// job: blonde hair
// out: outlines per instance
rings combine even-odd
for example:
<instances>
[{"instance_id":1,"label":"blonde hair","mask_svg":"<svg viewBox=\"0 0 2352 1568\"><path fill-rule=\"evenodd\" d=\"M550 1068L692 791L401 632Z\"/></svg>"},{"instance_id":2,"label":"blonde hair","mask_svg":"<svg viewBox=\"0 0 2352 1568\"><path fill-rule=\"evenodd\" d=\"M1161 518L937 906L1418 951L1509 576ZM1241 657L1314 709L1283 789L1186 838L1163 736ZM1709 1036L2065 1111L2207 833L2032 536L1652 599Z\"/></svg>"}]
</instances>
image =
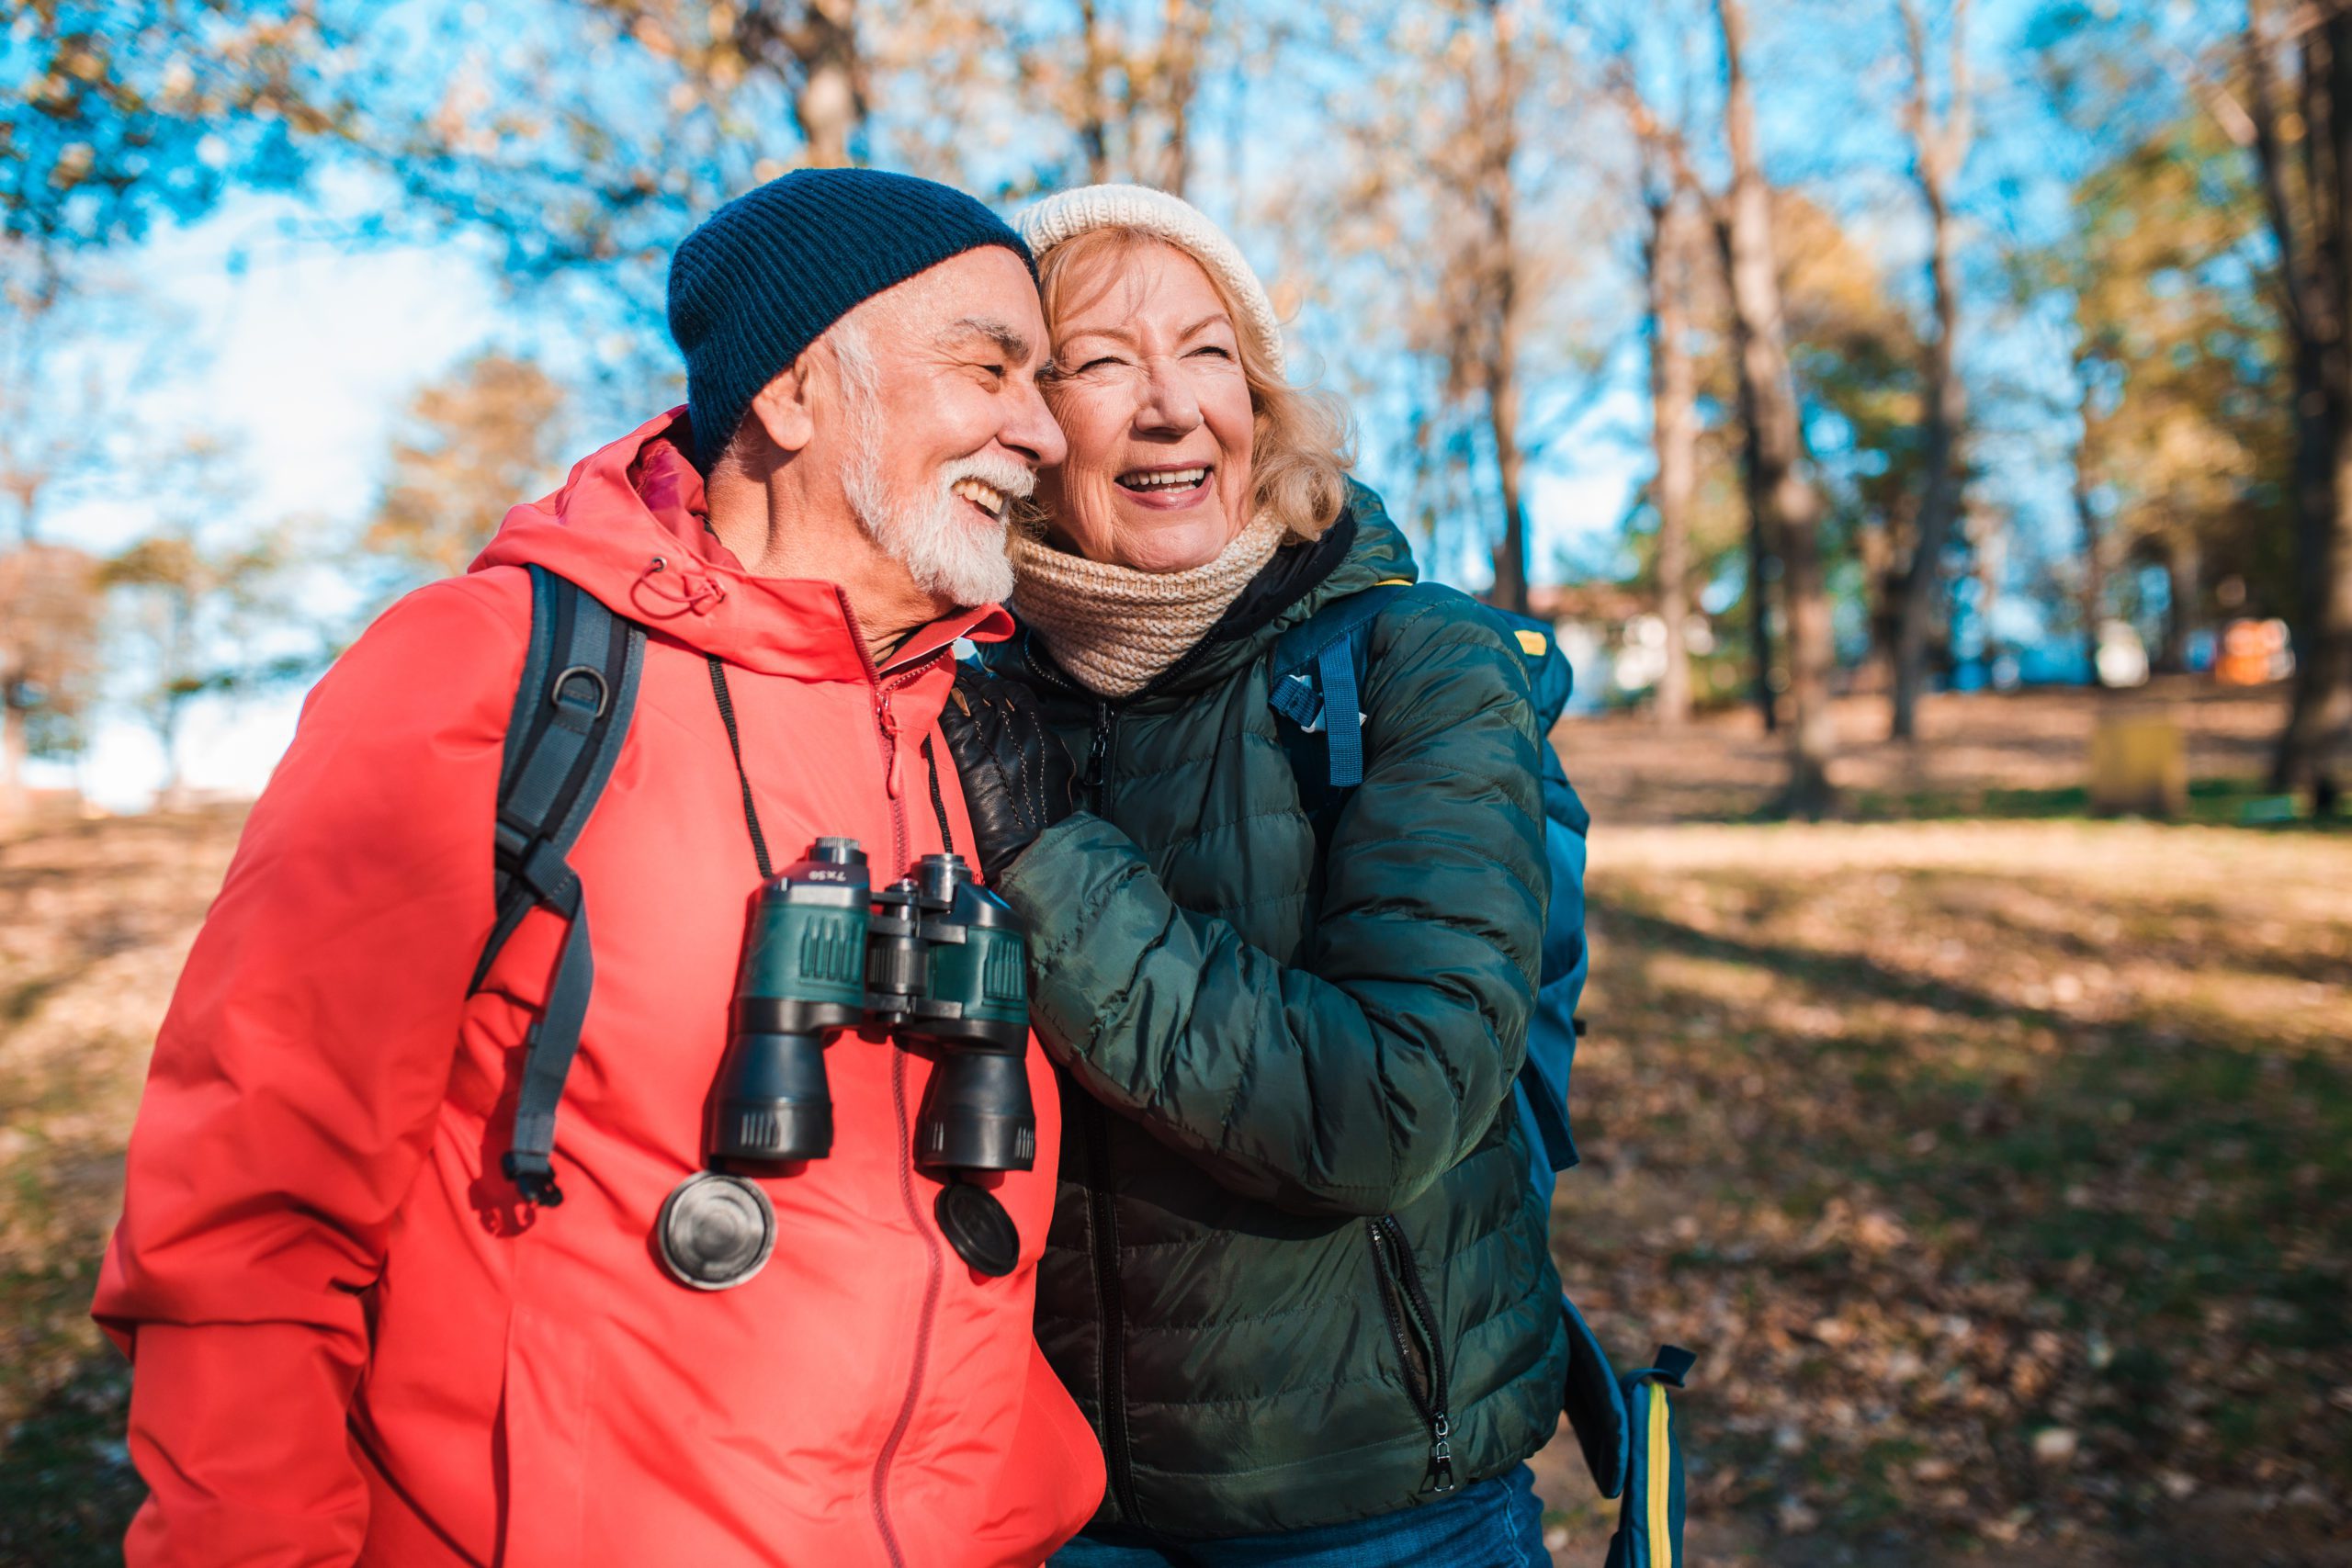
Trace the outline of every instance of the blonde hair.
<instances>
[{"instance_id":1,"label":"blonde hair","mask_svg":"<svg viewBox=\"0 0 2352 1568\"><path fill-rule=\"evenodd\" d=\"M1201 268L1236 325L1240 362L1254 412L1251 465L1253 512L1272 512L1284 521L1291 534L1306 540L1320 537L1346 506L1346 478L1354 461L1352 425L1343 402L1328 392L1292 386L1268 356L1265 346L1246 323L1245 312L1213 267ZM1148 245L1160 245L1192 259L1189 252L1164 236L1139 226L1111 224L1085 231L1045 250L1037 258L1039 287L1049 335L1069 291L1070 268L1088 259L1121 259ZM1024 504L1023 520L1035 528L1047 520L1034 502Z\"/></svg>"}]
</instances>

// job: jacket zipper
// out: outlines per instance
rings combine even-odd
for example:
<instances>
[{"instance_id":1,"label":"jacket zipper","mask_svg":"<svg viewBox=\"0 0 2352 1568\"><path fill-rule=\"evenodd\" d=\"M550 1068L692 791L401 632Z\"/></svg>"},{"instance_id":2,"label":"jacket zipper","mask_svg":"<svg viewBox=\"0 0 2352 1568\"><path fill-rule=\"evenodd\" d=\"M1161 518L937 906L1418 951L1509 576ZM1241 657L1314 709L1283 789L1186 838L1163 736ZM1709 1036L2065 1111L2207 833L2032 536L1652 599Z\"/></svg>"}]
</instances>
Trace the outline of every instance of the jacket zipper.
<instances>
[{"instance_id":1,"label":"jacket zipper","mask_svg":"<svg viewBox=\"0 0 2352 1568\"><path fill-rule=\"evenodd\" d=\"M1084 1100L1083 1122L1091 1185L1090 1238L1100 1308L1098 1383L1109 1485L1125 1524L1138 1527L1142 1522L1136 1504L1125 1400L1124 1317L1117 1255L1117 1221L1109 1179L1107 1111L1090 1097Z\"/></svg>"},{"instance_id":2,"label":"jacket zipper","mask_svg":"<svg viewBox=\"0 0 2352 1568\"><path fill-rule=\"evenodd\" d=\"M906 1560L888 1514L887 1489L889 1468L912 1420L923 1383L932 1335L943 1283L943 1264L939 1239L922 1221L913 1190L910 1134L907 1112L906 1075L907 1052L893 1052L892 1089L899 1148L899 1183L908 1220L924 1242L926 1268L925 1284L907 1390L896 1420L876 1458L872 1475L873 1514L889 1560L895 1568L906 1568Z\"/></svg>"},{"instance_id":3,"label":"jacket zipper","mask_svg":"<svg viewBox=\"0 0 2352 1568\"><path fill-rule=\"evenodd\" d=\"M903 1208L910 1226L922 1240L925 1255L925 1281L907 1387L895 1422L876 1456L871 1476L872 1512L892 1568L906 1568L906 1560L889 1514L887 1494L889 1470L910 1427L922 1394L944 1280L940 1239L921 1212L915 1196L906 1087L907 1053L894 1049L892 1062L892 1091L898 1145L898 1175ZM874 715L893 825L893 875L905 872L910 853L898 725L890 705L896 693L923 674L939 656L935 653L885 682L868 649L854 609L844 593L841 600L848 627L874 694Z\"/></svg>"},{"instance_id":4,"label":"jacket zipper","mask_svg":"<svg viewBox=\"0 0 2352 1568\"><path fill-rule=\"evenodd\" d=\"M874 694L874 715L893 829L892 878L906 873L910 852L903 794L903 773L898 740L899 728L890 704L898 692L925 673L945 649L937 650L885 682L868 649L860 623L845 593L841 600L847 626Z\"/></svg>"},{"instance_id":5,"label":"jacket zipper","mask_svg":"<svg viewBox=\"0 0 2352 1568\"><path fill-rule=\"evenodd\" d=\"M1394 1214L1368 1220L1383 1311L1399 1357L1406 1390L1430 1435L1430 1459L1421 1491L1443 1495L1455 1490L1455 1473L1450 1441L1451 1427L1446 1365L1436 1320L1410 1248ZM1428 1365L1426 1389L1416 1372L1413 1338L1408 1337L1408 1321L1412 1337L1418 1337Z\"/></svg>"},{"instance_id":6,"label":"jacket zipper","mask_svg":"<svg viewBox=\"0 0 2352 1568\"><path fill-rule=\"evenodd\" d=\"M1144 1522L1136 1500L1125 1397L1125 1330L1117 1247L1117 1221L1109 1168L1108 1111L1088 1096L1082 1119L1090 1168L1091 1243L1100 1313L1098 1380L1108 1485L1125 1525L1141 1526ZM1060 670L1030 634L1024 637L1024 661L1046 683L1091 700L1093 705L1092 733L1081 782L1094 813L1102 814L1107 802L1109 769L1114 754L1118 722L1126 706L1175 680L1204 655L1209 645L1204 638L1136 692L1116 701L1085 690ZM1445 1490L1452 1487L1450 1456Z\"/></svg>"},{"instance_id":7,"label":"jacket zipper","mask_svg":"<svg viewBox=\"0 0 2352 1568\"><path fill-rule=\"evenodd\" d=\"M1098 815L1102 813L1107 790L1107 774L1109 761L1114 743L1119 713L1109 701L1097 698L1091 740L1081 783L1089 794L1090 809Z\"/></svg>"}]
</instances>

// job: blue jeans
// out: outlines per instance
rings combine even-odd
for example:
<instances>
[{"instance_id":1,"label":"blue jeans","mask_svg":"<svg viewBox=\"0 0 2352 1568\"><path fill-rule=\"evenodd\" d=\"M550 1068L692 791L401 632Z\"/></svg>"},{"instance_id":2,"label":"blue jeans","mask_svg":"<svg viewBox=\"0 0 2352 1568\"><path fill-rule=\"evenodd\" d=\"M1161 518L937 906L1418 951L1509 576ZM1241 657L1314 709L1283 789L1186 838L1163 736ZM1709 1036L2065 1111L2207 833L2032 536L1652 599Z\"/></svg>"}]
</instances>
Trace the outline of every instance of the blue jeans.
<instances>
[{"instance_id":1,"label":"blue jeans","mask_svg":"<svg viewBox=\"0 0 2352 1568\"><path fill-rule=\"evenodd\" d=\"M1050 1559L1049 1568L1547 1568L1551 1559L1542 1541L1542 1505L1533 1491L1532 1472L1523 1463L1509 1473L1467 1486L1450 1498L1373 1518L1290 1531L1211 1540L1183 1540L1119 1529L1080 1534Z\"/></svg>"}]
</instances>

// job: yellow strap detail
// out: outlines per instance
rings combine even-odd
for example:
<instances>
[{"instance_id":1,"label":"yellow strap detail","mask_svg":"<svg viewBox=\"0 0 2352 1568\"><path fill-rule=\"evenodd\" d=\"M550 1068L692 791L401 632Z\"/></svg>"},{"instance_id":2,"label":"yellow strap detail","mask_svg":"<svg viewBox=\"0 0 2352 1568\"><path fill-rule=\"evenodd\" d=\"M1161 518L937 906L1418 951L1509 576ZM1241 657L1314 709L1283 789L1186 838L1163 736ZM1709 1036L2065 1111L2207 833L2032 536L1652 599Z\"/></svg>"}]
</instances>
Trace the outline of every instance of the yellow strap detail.
<instances>
[{"instance_id":1,"label":"yellow strap detail","mask_svg":"<svg viewBox=\"0 0 2352 1568\"><path fill-rule=\"evenodd\" d=\"M1668 1470L1670 1415L1663 1389L1654 1383L1650 1389L1648 1522L1653 1562L1657 1568L1676 1568L1670 1516L1670 1477Z\"/></svg>"},{"instance_id":2,"label":"yellow strap detail","mask_svg":"<svg viewBox=\"0 0 2352 1568\"><path fill-rule=\"evenodd\" d=\"M1413 580L1396 579L1388 579L1378 581L1373 586L1413 586Z\"/></svg>"},{"instance_id":3,"label":"yellow strap detail","mask_svg":"<svg viewBox=\"0 0 2352 1568\"><path fill-rule=\"evenodd\" d=\"M1531 657L1540 657L1545 652L1546 639L1541 633L1526 629L1518 629L1515 634L1522 652Z\"/></svg>"}]
</instances>

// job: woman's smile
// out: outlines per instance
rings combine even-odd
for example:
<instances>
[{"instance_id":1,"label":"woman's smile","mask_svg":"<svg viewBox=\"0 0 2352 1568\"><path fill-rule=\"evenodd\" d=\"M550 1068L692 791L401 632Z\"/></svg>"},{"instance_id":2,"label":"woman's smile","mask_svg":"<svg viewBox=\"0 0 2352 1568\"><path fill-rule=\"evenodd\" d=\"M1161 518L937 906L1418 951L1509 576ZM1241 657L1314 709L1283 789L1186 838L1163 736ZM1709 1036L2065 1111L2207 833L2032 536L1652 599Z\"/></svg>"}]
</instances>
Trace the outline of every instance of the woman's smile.
<instances>
[{"instance_id":1,"label":"woman's smile","mask_svg":"<svg viewBox=\"0 0 2352 1568\"><path fill-rule=\"evenodd\" d=\"M1193 508L1211 497L1209 481L1215 472L1215 464L1189 464L1135 468L1120 474L1116 482L1133 503L1157 511L1173 512Z\"/></svg>"}]
</instances>

